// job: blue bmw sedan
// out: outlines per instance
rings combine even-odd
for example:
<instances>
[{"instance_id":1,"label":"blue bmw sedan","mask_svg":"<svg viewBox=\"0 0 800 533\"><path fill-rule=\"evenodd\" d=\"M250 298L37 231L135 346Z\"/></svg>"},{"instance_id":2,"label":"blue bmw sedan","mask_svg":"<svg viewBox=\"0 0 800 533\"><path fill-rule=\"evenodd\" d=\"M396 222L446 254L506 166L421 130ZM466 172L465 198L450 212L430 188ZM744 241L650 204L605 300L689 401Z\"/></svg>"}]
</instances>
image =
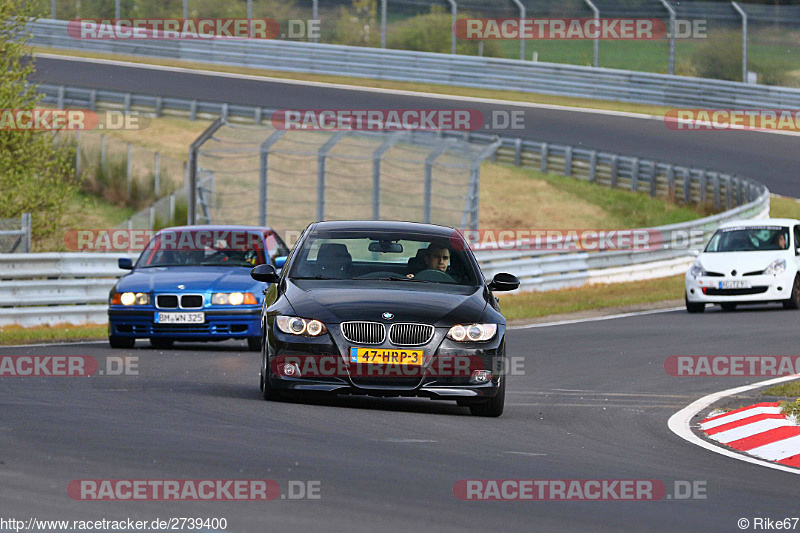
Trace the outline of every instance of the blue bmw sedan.
<instances>
[{"instance_id":1,"label":"blue bmw sedan","mask_svg":"<svg viewBox=\"0 0 800 533\"><path fill-rule=\"evenodd\" d=\"M119 279L110 292L108 313L109 321L108 337L111 348L133 348L136 338L148 338L154 348L170 348L175 341L220 341L228 339L246 339L250 350L259 352L261 345L260 313L266 284L252 280L250 272L256 265L269 264L277 268L282 267L289 250L273 229L265 227L241 226L203 226L166 227L155 234L134 265L130 259L120 258L119 267L132 271Z\"/></svg>"}]
</instances>

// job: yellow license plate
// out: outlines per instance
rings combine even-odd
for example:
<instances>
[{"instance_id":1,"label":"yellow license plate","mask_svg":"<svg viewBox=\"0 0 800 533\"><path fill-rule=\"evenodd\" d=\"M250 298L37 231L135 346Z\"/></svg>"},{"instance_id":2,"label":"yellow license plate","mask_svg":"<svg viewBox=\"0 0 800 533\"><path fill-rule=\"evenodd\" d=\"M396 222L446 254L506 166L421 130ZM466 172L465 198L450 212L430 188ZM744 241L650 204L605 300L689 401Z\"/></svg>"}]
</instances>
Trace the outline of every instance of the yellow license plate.
<instances>
[{"instance_id":1,"label":"yellow license plate","mask_svg":"<svg viewBox=\"0 0 800 533\"><path fill-rule=\"evenodd\" d=\"M388 364L423 365L423 350L417 350L379 349L359 348L352 347L350 350L350 363L378 364Z\"/></svg>"}]
</instances>

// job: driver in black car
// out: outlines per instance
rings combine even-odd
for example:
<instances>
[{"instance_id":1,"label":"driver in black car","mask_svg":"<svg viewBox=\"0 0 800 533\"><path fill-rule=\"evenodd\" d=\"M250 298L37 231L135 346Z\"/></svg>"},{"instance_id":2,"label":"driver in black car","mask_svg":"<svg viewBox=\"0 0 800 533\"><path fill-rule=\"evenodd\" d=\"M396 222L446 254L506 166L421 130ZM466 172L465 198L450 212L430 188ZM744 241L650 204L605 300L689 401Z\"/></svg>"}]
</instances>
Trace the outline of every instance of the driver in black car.
<instances>
[{"instance_id":1,"label":"driver in black car","mask_svg":"<svg viewBox=\"0 0 800 533\"><path fill-rule=\"evenodd\" d=\"M446 272L449 266L450 260L450 252L448 248L432 242L428 247L424 256L424 260L428 269L441 270L439 271Z\"/></svg>"}]
</instances>

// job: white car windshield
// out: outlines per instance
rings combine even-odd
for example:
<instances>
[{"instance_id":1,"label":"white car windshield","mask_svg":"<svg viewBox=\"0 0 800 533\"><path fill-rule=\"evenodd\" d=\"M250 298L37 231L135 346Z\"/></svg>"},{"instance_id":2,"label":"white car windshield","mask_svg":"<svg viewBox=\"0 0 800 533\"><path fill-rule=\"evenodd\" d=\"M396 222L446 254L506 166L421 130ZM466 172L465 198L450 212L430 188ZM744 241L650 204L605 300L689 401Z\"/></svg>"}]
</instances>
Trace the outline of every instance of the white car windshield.
<instances>
[{"instance_id":1,"label":"white car windshield","mask_svg":"<svg viewBox=\"0 0 800 533\"><path fill-rule=\"evenodd\" d=\"M724 252L776 251L787 249L789 240L789 228L778 226L754 226L743 228L724 228L717 231L712 237L705 249L705 253Z\"/></svg>"}]
</instances>

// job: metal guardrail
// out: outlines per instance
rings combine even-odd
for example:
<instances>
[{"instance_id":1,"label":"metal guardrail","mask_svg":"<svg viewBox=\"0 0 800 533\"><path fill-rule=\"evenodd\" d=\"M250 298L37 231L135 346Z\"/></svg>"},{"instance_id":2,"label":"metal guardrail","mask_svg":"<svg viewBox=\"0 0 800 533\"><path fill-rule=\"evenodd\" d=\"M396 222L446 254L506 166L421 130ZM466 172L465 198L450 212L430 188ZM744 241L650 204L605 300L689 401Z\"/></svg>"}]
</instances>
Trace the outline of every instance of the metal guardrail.
<instances>
[{"instance_id":1,"label":"metal guardrail","mask_svg":"<svg viewBox=\"0 0 800 533\"><path fill-rule=\"evenodd\" d=\"M57 48L161 58L284 71L439 84L453 86L494 89L498 87L509 90L675 107L728 108L742 109L763 108L800 108L800 89L611 69L493 58L274 40L194 40L81 40L70 37L67 32L67 21L41 20L30 25L33 35L29 44Z\"/></svg>"}]
</instances>

